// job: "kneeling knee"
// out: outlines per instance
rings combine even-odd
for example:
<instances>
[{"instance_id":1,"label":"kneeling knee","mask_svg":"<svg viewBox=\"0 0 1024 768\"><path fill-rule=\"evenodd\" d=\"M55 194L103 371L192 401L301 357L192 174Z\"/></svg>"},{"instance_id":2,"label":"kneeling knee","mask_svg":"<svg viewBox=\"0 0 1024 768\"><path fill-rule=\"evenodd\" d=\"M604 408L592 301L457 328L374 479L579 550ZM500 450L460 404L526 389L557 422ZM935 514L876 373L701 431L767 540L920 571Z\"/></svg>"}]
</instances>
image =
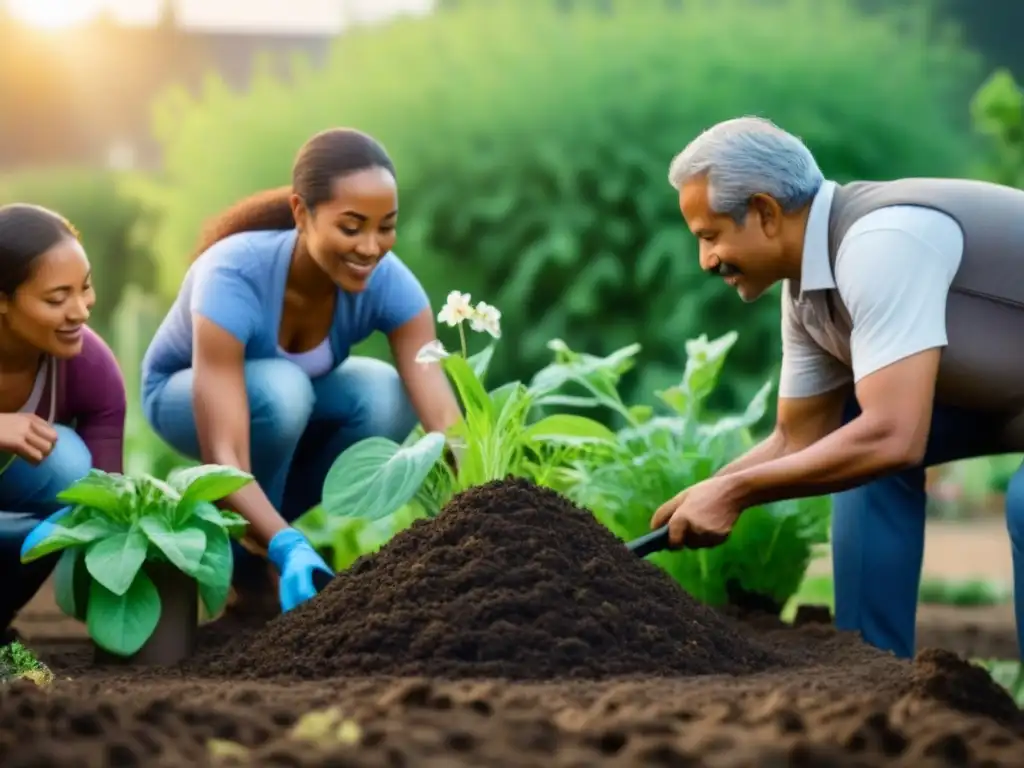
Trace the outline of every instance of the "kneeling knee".
<instances>
[{"instance_id":1,"label":"kneeling knee","mask_svg":"<svg viewBox=\"0 0 1024 768\"><path fill-rule=\"evenodd\" d=\"M397 442L404 440L416 424L417 417L406 392L403 380L395 368L388 365L382 365L375 372L373 383L359 395L358 409L359 413L358 419L367 435L386 437Z\"/></svg>"},{"instance_id":2,"label":"kneeling knee","mask_svg":"<svg viewBox=\"0 0 1024 768\"><path fill-rule=\"evenodd\" d=\"M58 436L52 452L45 461L46 467L51 473L51 484L58 487L58 492L63 490L87 476L92 468L92 454L80 436L73 429L57 424L56 429Z\"/></svg>"},{"instance_id":3,"label":"kneeling knee","mask_svg":"<svg viewBox=\"0 0 1024 768\"><path fill-rule=\"evenodd\" d=\"M306 374L289 361L272 360L250 367L246 372L251 415L255 427L259 428L262 439L278 438L290 441L298 439L305 430L312 412L315 398L311 382Z\"/></svg>"}]
</instances>

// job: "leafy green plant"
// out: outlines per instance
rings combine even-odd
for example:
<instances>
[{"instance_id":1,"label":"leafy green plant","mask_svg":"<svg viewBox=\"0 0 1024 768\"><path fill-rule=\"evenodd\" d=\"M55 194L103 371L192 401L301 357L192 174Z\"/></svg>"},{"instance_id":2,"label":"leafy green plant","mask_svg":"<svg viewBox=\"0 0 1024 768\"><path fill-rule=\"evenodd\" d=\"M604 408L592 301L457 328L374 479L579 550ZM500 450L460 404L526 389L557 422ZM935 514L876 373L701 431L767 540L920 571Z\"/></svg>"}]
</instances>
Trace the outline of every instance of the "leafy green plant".
<instances>
[{"instance_id":1,"label":"leafy green plant","mask_svg":"<svg viewBox=\"0 0 1024 768\"><path fill-rule=\"evenodd\" d=\"M703 335L686 343L687 363L680 383L655 393L667 414L646 406L614 408L627 422L617 431L615 443L598 447L577 458L562 474L558 487L577 503L593 511L597 518L625 541L649 532L649 519L660 504L681 490L703 480L754 444L751 429L765 413L772 382L765 383L741 414L714 415L705 408L738 335L732 331L712 341ZM735 589L770 599L781 608L798 590L817 545L827 542L831 508L827 497L787 501L746 509L725 544L712 549L656 553L648 558L671 574L690 593L708 604L723 605L735 596ZM603 367L602 401L614 400L613 368Z\"/></svg>"},{"instance_id":2,"label":"leafy green plant","mask_svg":"<svg viewBox=\"0 0 1024 768\"><path fill-rule=\"evenodd\" d=\"M972 122L975 131L987 140L988 155L979 170L983 177L995 182L1016 187L1024 187L1024 95L1010 71L1004 68L997 68L975 92L970 107Z\"/></svg>"},{"instance_id":3,"label":"leafy green plant","mask_svg":"<svg viewBox=\"0 0 1024 768\"><path fill-rule=\"evenodd\" d=\"M345 570L360 557L375 552L395 535L425 515L419 505L407 504L391 515L374 521L328 514L322 505L312 508L297 519L294 524L307 538L315 549L320 553L336 572Z\"/></svg>"},{"instance_id":4,"label":"leafy green plant","mask_svg":"<svg viewBox=\"0 0 1024 768\"><path fill-rule=\"evenodd\" d=\"M32 652L19 642L15 641L0 648L0 681L7 682L17 679L27 679L39 686L48 685L53 679L53 673L48 667L38 660Z\"/></svg>"},{"instance_id":5,"label":"leafy green plant","mask_svg":"<svg viewBox=\"0 0 1024 768\"><path fill-rule=\"evenodd\" d=\"M558 413L531 420L535 408L556 403L554 392L572 377L568 374L537 375L529 387L515 380L488 392L483 382L495 349L495 342L471 358L468 353L464 323L500 339L500 312L483 302L473 308L467 295L453 290L437 319L460 330L461 353L451 353L438 341L422 348L416 360L423 365L440 364L453 384L464 409L463 418L444 434L433 432L421 435L416 432L404 447L382 437L368 438L348 448L334 463L325 480L322 506L328 515L376 520L394 513L403 506L414 501L430 516L436 515L451 496L458 491L511 475L526 477L544 485L555 470L591 445L614 442L615 436L604 424L584 416ZM453 461L441 461L446 443L452 447Z\"/></svg>"},{"instance_id":6,"label":"leafy green plant","mask_svg":"<svg viewBox=\"0 0 1024 768\"><path fill-rule=\"evenodd\" d=\"M147 475L129 476L95 470L57 496L73 509L43 538L21 557L26 563L62 550L55 572L55 599L62 612L86 623L93 642L110 653L128 657L138 651L150 637L161 616L161 600L157 589L144 567L147 562L167 562L195 580L203 606L211 616L222 610L229 592L233 561L230 539L244 536L246 521L234 512L218 509L213 503L239 490L254 479L251 475L234 468L214 465L203 465L176 470L165 482Z\"/></svg>"}]
</instances>

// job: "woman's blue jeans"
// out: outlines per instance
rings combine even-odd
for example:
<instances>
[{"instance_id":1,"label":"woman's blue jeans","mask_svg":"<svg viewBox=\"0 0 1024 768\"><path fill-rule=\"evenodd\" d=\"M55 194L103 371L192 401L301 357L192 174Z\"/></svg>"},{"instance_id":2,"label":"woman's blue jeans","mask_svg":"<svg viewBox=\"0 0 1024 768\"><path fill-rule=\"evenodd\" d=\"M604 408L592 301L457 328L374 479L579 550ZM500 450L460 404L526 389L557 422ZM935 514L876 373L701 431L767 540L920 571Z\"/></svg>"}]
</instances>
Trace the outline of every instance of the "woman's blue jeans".
<instances>
[{"instance_id":1,"label":"woman's blue jeans","mask_svg":"<svg viewBox=\"0 0 1024 768\"><path fill-rule=\"evenodd\" d=\"M0 633L7 629L17 614L32 598L49 576L60 556L54 554L27 564L20 563L20 551L24 539L39 522L56 512L63 506L56 498L57 494L87 475L92 465L91 453L81 439L70 427L55 425L58 438L50 455L37 466L17 457L0 476Z\"/></svg>"},{"instance_id":2,"label":"woman's blue jeans","mask_svg":"<svg viewBox=\"0 0 1024 768\"><path fill-rule=\"evenodd\" d=\"M391 365L372 358L349 357L334 370L313 380L292 362L284 359L264 359L245 362L245 377L250 416L250 470L275 508L289 523L320 502L324 480L333 462L347 448L366 437L381 436L401 443L418 422L399 374ZM144 413L155 432L179 453L199 461L200 454L192 402L193 372L187 369L175 373L153 386L143 396ZM235 542L235 586L256 587L266 572L265 563Z\"/></svg>"},{"instance_id":3,"label":"woman's blue jeans","mask_svg":"<svg viewBox=\"0 0 1024 768\"><path fill-rule=\"evenodd\" d=\"M832 539L836 624L841 629L858 631L867 643L906 659L915 653L916 614L924 548L926 513L925 468L964 459L996 454L1006 419L982 412L939 406L935 407L925 459L920 466L875 480L855 489L833 495ZM1005 500L1006 519L1013 562L1014 597L1019 647L1024 651L1024 465L1010 480ZM860 412L855 400L848 405L845 417L848 422Z\"/></svg>"}]
</instances>

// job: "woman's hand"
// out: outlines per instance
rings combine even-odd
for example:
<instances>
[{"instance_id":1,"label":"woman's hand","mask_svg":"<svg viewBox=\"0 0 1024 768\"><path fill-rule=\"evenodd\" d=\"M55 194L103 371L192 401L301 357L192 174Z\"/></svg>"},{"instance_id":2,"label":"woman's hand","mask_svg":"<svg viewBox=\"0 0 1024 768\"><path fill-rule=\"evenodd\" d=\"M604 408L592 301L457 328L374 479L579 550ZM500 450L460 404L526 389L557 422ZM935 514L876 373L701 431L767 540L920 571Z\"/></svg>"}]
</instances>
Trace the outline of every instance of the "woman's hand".
<instances>
[{"instance_id":1,"label":"woman's hand","mask_svg":"<svg viewBox=\"0 0 1024 768\"><path fill-rule=\"evenodd\" d=\"M35 414L25 413L0 414L0 450L13 453L34 465L38 465L50 455L58 437L56 430L45 420Z\"/></svg>"}]
</instances>

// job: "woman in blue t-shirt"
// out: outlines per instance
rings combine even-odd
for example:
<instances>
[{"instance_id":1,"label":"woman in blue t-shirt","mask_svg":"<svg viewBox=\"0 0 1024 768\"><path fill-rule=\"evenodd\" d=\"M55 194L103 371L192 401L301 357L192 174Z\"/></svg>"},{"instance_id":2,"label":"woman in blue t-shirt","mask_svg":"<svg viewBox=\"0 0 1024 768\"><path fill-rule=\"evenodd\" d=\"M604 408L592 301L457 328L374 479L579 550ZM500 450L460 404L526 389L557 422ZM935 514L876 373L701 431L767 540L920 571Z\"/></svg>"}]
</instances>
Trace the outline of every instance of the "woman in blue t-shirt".
<instances>
[{"instance_id":1,"label":"woman in blue t-shirt","mask_svg":"<svg viewBox=\"0 0 1024 768\"><path fill-rule=\"evenodd\" d=\"M382 145L355 130L335 129L316 134L302 147L295 161L291 187L255 195L227 210L209 226L175 302L152 341L142 364L143 409L152 428L176 450L199 461L234 466L253 473L257 481L227 500L250 524L249 532L279 571L279 600L285 612L317 593L314 583L332 572L305 538L288 523L319 502L326 472L340 453L355 442L374 435L404 441L419 419L427 430L445 430L459 419L459 407L440 367L415 364L417 350L436 338L433 314L420 282L393 252L398 211L395 169ZM266 570L247 550L236 548L235 590L238 598L252 597L265 584ZM387 335L396 367L373 359L349 356L350 348L376 331Z\"/></svg>"}]
</instances>

